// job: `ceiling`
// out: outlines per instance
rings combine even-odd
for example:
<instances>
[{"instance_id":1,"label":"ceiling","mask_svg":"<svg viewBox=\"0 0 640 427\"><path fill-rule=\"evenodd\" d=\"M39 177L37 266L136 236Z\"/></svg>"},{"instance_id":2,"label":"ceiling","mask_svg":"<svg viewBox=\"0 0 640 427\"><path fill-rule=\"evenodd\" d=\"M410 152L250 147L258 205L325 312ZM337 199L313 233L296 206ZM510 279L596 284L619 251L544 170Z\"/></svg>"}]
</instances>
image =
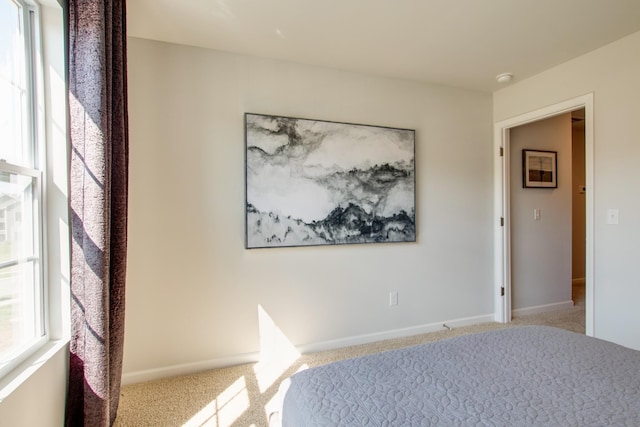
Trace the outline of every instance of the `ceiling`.
<instances>
[{"instance_id":1,"label":"ceiling","mask_svg":"<svg viewBox=\"0 0 640 427\"><path fill-rule=\"evenodd\" d=\"M640 0L127 0L128 36L138 37L230 52L397 78L429 82L492 93L501 87L494 78L500 73L511 72L516 82L640 30Z\"/></svg>"}]
</instances>

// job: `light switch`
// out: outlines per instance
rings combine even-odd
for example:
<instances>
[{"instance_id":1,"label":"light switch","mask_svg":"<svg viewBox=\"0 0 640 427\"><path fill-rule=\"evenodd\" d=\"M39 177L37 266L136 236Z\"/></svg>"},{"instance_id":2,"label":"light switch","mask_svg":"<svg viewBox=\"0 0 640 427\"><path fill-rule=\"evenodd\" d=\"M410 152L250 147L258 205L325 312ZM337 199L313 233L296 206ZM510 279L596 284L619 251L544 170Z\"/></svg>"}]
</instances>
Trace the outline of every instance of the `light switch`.
<instances>
[{"instance_id":1,"label":"light switch","mask_svg":"<svg viewBox=\"0 0 640 427\"><path fill-rule=\"evenodd\" d=\"M398 292L396 291L391 291L389 295L389 304L390 306L394 306L398 304Z\"/></svg>"},{"instance_id":2,"label":"light switch","mask_svg":"<svg viewBox=\"0 0 640 427\"><path fill-rule=\"evenodd\" d=\"M535 208L537 209L534 209L534 220L540 220L541 216L541 210L539 208Z\"/></svg>"},{"instance_id":3,"label":"light switch","mask_svg":"<svg viewBox=\"0 0 640 427\"><path fill-rule=\"evenodd\" d=\"M612 224L614 225L619 223L619 210L617 209L608 209L607 212L607 224Z\"/></svg>"}]
</instances>

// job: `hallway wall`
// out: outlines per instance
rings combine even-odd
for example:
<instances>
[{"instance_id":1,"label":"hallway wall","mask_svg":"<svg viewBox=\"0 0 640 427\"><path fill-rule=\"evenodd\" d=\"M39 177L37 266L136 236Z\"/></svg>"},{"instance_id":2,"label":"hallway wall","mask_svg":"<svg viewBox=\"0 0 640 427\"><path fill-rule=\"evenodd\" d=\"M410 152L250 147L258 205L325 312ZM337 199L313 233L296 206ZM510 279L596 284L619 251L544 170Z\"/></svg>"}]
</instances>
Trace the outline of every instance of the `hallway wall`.
<instances>
[{"instance_id":1,"label":"hallway wall","mask_svg":"<svg viewBox=\"0 0 640 427\"><path fill-rule=\"evenodd\" d=\"M572 209L571 202L572 177L571 118L569 113L510 129L511 199L511 218L512 294L512 310L530 309L536 307L567 303L571 298L571 213ZM524 149L557 152L557 188L523 188L523 162L522 157ZM534 209L540 210L539 220L534 219Z\"/></svg>"}]
</instances>

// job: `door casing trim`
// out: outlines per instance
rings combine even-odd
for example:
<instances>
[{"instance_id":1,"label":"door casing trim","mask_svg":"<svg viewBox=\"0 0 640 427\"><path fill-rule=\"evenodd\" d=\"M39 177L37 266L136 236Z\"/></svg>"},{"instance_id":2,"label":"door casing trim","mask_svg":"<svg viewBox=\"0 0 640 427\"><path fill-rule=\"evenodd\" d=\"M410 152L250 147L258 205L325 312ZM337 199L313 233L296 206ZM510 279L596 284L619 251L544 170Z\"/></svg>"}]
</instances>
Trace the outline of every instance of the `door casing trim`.
<instances>
[{"instance_id":1,"label":"door casing trim","mask_svg":"<svg viewBox=\"0 0 640 427\"><path fill-rule=\"evenodd\" d=\"M595 190L594 171L594 93L590 93L494 123L494 214L495 218L494 233L495 321L503 323L511 322L511 245L510 222L510 166L509 162L510 142L509 137L511 128L545 119L584 108L585 112L585 151L586 221L585 286L585 300L586 334L593 337L595 333L594 321L595 317L594 280L594 197ZM503 226L500 219L504 217Z\"/></svg>"}]
</instances>

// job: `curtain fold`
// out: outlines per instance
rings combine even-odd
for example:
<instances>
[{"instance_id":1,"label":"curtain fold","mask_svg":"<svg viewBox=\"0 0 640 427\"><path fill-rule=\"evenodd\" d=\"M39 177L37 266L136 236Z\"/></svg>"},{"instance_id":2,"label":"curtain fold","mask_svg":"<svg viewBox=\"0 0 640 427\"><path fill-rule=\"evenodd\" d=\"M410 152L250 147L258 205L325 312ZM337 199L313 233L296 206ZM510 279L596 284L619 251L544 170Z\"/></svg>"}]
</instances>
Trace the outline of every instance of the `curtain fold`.
<instances>
[{"instance_id":1,"label":"curtain fold","mask_svg":"<svg viewBox=\"0 0 640 427\"><path fill-rule=\"evenodd\" d=\"M69 196L71 232L71 332L69 381L66 415L66 426L108 426L114 424L119 400L123 350L127 229L128 173L128 132L126 64L126 0L68 0L67 5L69 132L71 142Z\"/></svg>"}]
</instances>

